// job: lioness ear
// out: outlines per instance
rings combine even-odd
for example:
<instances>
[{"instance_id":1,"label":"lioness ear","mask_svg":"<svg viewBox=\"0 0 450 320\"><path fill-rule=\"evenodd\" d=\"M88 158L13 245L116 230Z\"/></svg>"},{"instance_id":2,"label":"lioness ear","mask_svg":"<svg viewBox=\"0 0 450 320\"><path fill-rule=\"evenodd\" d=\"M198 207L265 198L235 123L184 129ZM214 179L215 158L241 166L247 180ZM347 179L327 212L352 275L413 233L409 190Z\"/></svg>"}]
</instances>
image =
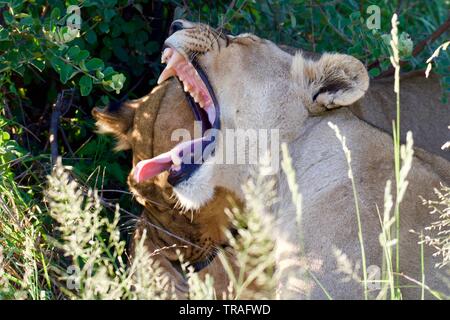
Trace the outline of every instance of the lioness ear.
<instances>
[{"instance_id":1,"label":"lioness ear","mask_svg":"<svg viewBox=\"0 0 450 320\"><path fill-rule=\"evenodd\" d=\"M103 109L96 107L92 110L92 115L96 120L97 132L101 134L111 134L115 136L117 140L115 151L131 149L131 147L127 133L130 129L134 121L135 109L134 105L127 102L125 102L119 106L110 106Z\"/></svg>"},{"instance_id":2,"label":"lioness ear","mask_svg":"<svg viewBox=\"0 0 450 320\"><path fill-rule=\"evenodd\" d=\"M369 87L369 78L367 70L359 60L349 55L324 53L317 61L306 59L298 52L294 58L292 66L292 74L297 83L301 85L305 93L305 104L310 113L315 114L338 107L351 105L362 97Z\"/></svg>"}]
</instances>

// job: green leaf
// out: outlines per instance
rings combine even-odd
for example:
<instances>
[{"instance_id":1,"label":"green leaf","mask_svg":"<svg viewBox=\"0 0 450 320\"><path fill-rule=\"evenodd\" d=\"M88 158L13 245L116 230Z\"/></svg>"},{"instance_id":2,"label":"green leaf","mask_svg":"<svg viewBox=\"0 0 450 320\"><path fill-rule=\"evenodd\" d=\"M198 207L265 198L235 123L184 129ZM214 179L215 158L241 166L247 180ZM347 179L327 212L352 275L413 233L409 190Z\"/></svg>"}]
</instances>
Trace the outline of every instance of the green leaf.
<instances>
[{"instance_id":1,"label":"green leaf","mask_svg":"<svg viewBox=\"0 0 450 320\"><path fill-rule=\"evenodd\" d=\"M23 26L32 26L34 22L32 17L33 16L29 15L25 17L20 20L20 25Z\"/></svg>"},{"instance_id":2,"label":"green leaf","mask_svg":"<svg viewBox=\"0 0 450 320\"><path fill-rule=\"evenodd\" d=\"M0 26L0 41L4 41L9 39L9 32L7 30Z\"/></svg>"},{"instance_id":3,"label":"green leaf","mask_svg":"<svg viewBox=\"0 0 450 320\"><path fill-rule=\"evenodd\" d=\"M90 55L89 51L85 50L81 50L79 54L78 55L77 60L81 61L82 60L86 59Z\"/></svg>"},{"instance_id":4,"label":"green leaf","mask_svg":"<svg viewBox=\"0 0 450 320\"><path fill-rule=\"evenodd\" d=\"M350 14L350 18L352 21L356 21L360 19L361 15L359 11L356 11Z\"/></svg>"},{"instance_id":5,"label":"green leaf","mask_svg":"<svg viewBox=\"0 0 450 320\"><path fill-rule=\"evenodd\" d=\"M60 75L60 80L63 84L67 83L67 82L71 77L74 71L74 69L71 65L67 64L66 64L61 68Z\"/></svg>"},{"instance_id":6,"label":"green leaf","mask_svg":"<svg viewBox=\"0 0 450 320\"><path fill-rule=\"evenodd\" d=\"M31 64L41 72L44 70L45 66L45 60L42 60L36 59L32 61Z\"/></svg>"},{"instance_id":7,"label":"green leaf","mask_svg":"<svg viewBox=\"0 0 450 320\"><path fill-rule=\"evenodd\" d=\"M59 20L61 16L61 12L59 8L57 7L55 7L52 11L50 16L51 20L55 21Z\"/></svg>"},{"instance_id":8,"label":"green leaf","mask_svg":"<svg viewBox=\"0 0 450 320\"><path fill-rule=\"evenodd\" d=\"M12 70L14 71L19 74L19 75L23 77L24 75L25 69L24 65L20 65L18 66L14 69Z\"/></svg>"},{"instance_id":9,"label":"green leaf","mask_svg":"<svg viewBox=\"0 0 450 320\"><path fill-rule=\"evenodd\" d=\"M11 13L7 10L3 12L3 17L6 24L12 24L14 22L14 18Z\"/></svg>"},{"instance_id":10,"label":"green leaf","mask_svg":"<svg viewBox=\"0 0 450 320\"><path fill-rule=\"evenodd\" d=\"M104 74L99 70L97 70L96 73L96 78L100 79L100 80L104 79Z\"/></svg>"},{"instance_id":11,"label":"green leaf","mask_svg":"<svg viewBox=\"0 0 450 320\"><path fill-rule=\"evenodd\" d=\"M373 78L378 76L381 72L382 71L378 68L377 67L370 69L369 72L370 77L372 77Z\"/></svg>"},{"instance_id":12,"label":"green leaf","mask_svg":"<svg viewBox=\"0 0 450 320\"><path fill-rule=\"evenodd\" d=\"M67 52L67 56L72 60L76 60L81 51L79 47L77 45L75 46L70 47L68 51Z\"/></svg>"},{"instance_id":13,"label":"green leaf","mask_svg":"<svg viewBox=\"0 0 450 320\"><path fill-rule=\"evenodd\" d=\"M79 83L81 94L83 96L88 96L92 89L92 79L88 76L87 75L83 75L80 80Z\"/></svg>"},{"instance_id":14,"label":"green leaf","mask_svg":"<svg viewBox=\"0 0 450 320\"><path fill-rule=\"evenodd\" d=\"M106 67L103 71L103 73L105 77L105 78L111 76L115 73L114 69L111 67Z\"/></svg>"},{"instance_id":15,"label":"green leaf","mask_svg":"<svg viewBox=\"0 0 450 320\"><path fill-rule=\"evenodd\" d=\"M5 141L6 141L10 140L10 136L8 132L4 131L2 133L2 140Z\"/></svg>"},{"instance_id":16,"label":"green leaf","mask_svg":"<svg viewBox=\"0 0 450 320\"><path fill-rule=\"evenodd\" d=\"M56 72L60 73L65 64L64 63L61 59L60 57L56 56L57 57L52 57L50 60L51 63L53 68L54 68Z\"/></svg>"},{"instance_id":17,"label":"green leaf","mask_svg":"<svg viewBox=\"0 0 450 320\"><path fill-rule=\"evenodd\" d=\"M129 58L129 56L126 50L120 46L115 46L113 49L114 54L117 58L123 62L127 62Z\"/></svg>"},{"instance_id":18,"label":"green leaf","mask_svg":"<svg viewBox=\"0 0 450 320\"><path fill-rule=\"evenodd\" d=\"M103 15L105 19L106 22L108 22L116 15L116 11L114 9L108 8L104 10Z\"/></svg>"},{"instance_id":19,"label":"green leaf","mask_svg":"<svg viewBox=\"0 0 450 320\"><path fill-rule=\"evenodd\" d=\"M109 28L110 28L108 23L103 22L99 24L99 28L102 33L107 33L109 32Z\"/></svg>"},{"instance_id":20,"label":"green leaf","mask_svg":"<svg viewBox=\"0 0 450 320\"><path fill-rule=\"evenodd\" d=\"M153 41L149 41L146 45L145 47L147 54L152 54L157 52L158 50L159 52L159 44L157 42Z\"/></svg>"},{"instance_id":21,"label":"green leaf","mask_svg":"<svg viewBox=\"0 0 450 320\"><path fill-rule=\"evenodd\" d=\"M137 27L137 23L133 20L126 22L122 27L122 31L125 33L130 34L136 31Z\"/></svg>"},{"instance_id":22,"label":"green leaf","mask_svg":"<svg viewBox=\"0 0 450 320\"><path fill-rule=\"evenodd\" d=\"M90 56L89 51L85 50L80 50L77 55L75 55L70 59L74 61L74 63L79 64L87 58ZM73 51L75 54L76 49L74 49ZM72 48L68 50L70 51ZM69 52L68 53L69 55Z\"/></svg>"},{"instance_id":23,"label":"green leaf","mask_svg":"<svg viewBox=\"0 0 450 320\"><path fill-rule=\"evenodd\" d=\"M101 101L102 105L109 105L109 103L110 101L108 96L104 95L101 97Z\"/></svg>"},{"instance_id":24,"label":"green leaf","mask_svg":"<svg viewBox=\"0 0 450 320\"><path fill-rule=\"evenodd\" d=\"M88 71L91 71L101 69L104 67L104 64L102 60L98 58L94 58L92 59L91 59L85 63L85 66Z\"/></svg>"},{"instance_id":25,"label":"green leaf","mask_svg":"<svg viewBox=\"0 0 450 320\"><path fill-rule=\"evenodd\" d=\"M124 181L125 179L125 175L122 169L118 163L116 162L112 162L114 163L110 163L108 167L108 172L112 174L112 176L118 180L119 181Z\"/></svg>"},{"instance_id":26,"label":"green leaf","mask_svg":"<svg viewBox=\"0 0 450 320\"><path fill-rule=\"evenodd\" d=\"M118 95L123 87L124 83L126 79L124 75L119 73L120 74L113 75L112 77L112 81L111 88L115 90Z\"/></svg>"},{"instance_id":27,"label":"green leaf","mask_svg":"<svg viewBox=\"0 0 450 320\"><path fill-rule=\"evenodd\" d=\"M295 15L291 12L288 14L290 15L291 25L292 28L296 28L297 24L297 21Z\"/></svg>"},{"instance_id":28,"label":"green leaf","mask_svg":"<svg viewBox=\"0 0 450 320\"><path fill-rule=\"evenodd\" d=\"M87 31L86 40L89 44L93 44L97 42L97 37L96 33L92 30Z\"/></svg>"},{"instance_id":29,"label":"green leaf","mask_svg":"<svg viewBox=\"0 0 450 320\"><path fill-rule=\"evenodd\" d=\"M381 63L381 65L380 65L382 70L387 70L391 65L391 63L389 59L385 59L387 60L383 60Z\"/></svg>"}]
</instances>

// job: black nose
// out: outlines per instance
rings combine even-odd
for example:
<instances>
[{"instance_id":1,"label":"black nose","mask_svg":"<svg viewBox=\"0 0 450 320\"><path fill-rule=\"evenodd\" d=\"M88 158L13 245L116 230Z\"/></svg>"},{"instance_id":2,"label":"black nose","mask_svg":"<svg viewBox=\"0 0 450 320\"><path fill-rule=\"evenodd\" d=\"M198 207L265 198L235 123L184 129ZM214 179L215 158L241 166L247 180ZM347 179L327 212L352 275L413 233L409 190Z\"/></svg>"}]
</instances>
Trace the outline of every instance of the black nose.
<instances>
[{"instance_id":1,"label":"black nose","mask_svg":"<svg viewBox=\"0 0 450 320\"><path fill-rule=\"evenodd\" d=\"M173 21L170 27L169 32L170 35L178 31L184 29L182 21L176 20L174 21Z\"/></svg>"}]
</instances>

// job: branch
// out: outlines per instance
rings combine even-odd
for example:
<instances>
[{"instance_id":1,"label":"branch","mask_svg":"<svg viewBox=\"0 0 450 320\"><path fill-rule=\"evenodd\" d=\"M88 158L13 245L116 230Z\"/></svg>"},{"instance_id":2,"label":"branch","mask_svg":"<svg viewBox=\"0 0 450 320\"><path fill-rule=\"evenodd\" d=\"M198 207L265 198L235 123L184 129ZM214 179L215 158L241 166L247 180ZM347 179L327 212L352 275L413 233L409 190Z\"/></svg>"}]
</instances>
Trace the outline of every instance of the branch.
<instances>
[{"instance_id":1,"label":"branch","mask_svg":"<svg viewBox=\"0 0 450 320\"><path fill-rule=\"evenodd\" d=\"M326 20L327 24L333 29L336 34L340 36L343 40L352 45L353 45L353 41L349 38L336 27L331 23L330 24L329 18L325 11L323 9L321 5L315 0L314 1L315 6L317 6L322 15Z\"/></svg>"},{"instance_id":2,"label":"branch","mask_svg":"<svg viewBox=\"0 0 450 320\"><path fill-rule=\"evenodd\" d=\"M226 20L225 20L221 22L221 27L219 28L222 28L228 23L232 21L237 13L241 11L247 3L247 0L243 1L240 7L235 10L235 11L228 21ZM233 9L235 5L235 1L232 1L228 7L225 13L224 18L227 15L228 11Z\"/></svg>"},{"instance_id":3,"label":"branch","mask_svg":"<svg viewBox=\"0 0 450 320\"><path fill-rule=\"evenodd\" d=\"M412 52L412 56L415 57L421 53L426 47L428 45L434 41L442 35L442 34L450 29L450 16L446 21L433 32L430 36L423 40L418 43ZM394 74L394 68L390 67L389 69L383 72L375 78L381 78L391 76ZM368 69L378 66L381 62L377 61L369 65ZM406 61L400 61L400 66L405 66L408 62Z\"/></svg>"},{"instance_id":4,"label":"branch","mask_svg":"<svg viewBox=\"0 0 450 320\"><path fill-rule=\"evenodd\" d=\"M434 41L450 28L450 16L442 25L427 38L418 43L416 47L414 49L412 54L413 56L417 56L428 44Z\"/></svg>"}]
</instances>

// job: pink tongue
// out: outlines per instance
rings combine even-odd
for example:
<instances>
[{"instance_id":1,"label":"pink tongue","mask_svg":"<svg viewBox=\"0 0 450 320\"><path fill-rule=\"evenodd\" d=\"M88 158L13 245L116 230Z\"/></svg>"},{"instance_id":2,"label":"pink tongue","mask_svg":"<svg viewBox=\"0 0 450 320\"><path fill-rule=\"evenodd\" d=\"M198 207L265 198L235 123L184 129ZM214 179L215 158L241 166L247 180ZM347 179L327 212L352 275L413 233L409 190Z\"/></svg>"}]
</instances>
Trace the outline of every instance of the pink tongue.
<instances>
[{"instance_id":1,"label":"pink tongue","mask_svg":"<svg viewBox=\"0 0 450 320\"><path fill-rule=\"evenodd\" d=\"M139 183L152 178L161 173L172 168L176 170L179 170L181 163L173 163L178 162L184 160L178 157L182 152L189 159L193 148L195 158L201 157L202 148L202 144L203 138L199 138L192 140L183 142L174 147L173 149L156 157L138 162L134 169L134 179Z\"/></svg>"},{"instance_id":2,"label":"pink tongue","mask_svg":"<svg viewBox=\"0 0 450 320\"><path fill-rule=\"evenodd\" d=\"M171 152L169 151L158 156L154 158L146 160L143 160L138 163L134 169L134 179L139 183L155 176L164 171L168 170L172 165Z\"/></svg>"}]
</instances>

